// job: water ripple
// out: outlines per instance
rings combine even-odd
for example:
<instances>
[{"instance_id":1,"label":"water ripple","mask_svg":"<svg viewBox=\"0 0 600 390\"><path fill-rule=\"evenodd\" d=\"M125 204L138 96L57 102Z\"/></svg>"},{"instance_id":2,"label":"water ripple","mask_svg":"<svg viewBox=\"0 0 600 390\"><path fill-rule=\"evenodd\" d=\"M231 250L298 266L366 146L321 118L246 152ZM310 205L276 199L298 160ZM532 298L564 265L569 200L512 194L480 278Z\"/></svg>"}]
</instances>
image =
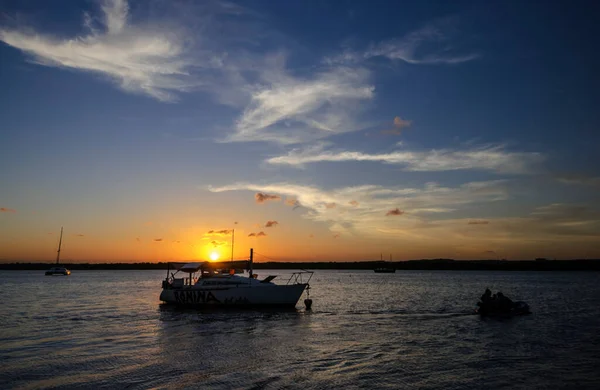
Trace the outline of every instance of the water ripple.
<instances>
[{"instance_id":1,"label":"water ripple","mask_svg":"<svg viewBox=\"0 0 600 390\"><path fill-rule=\"evenodd\" d=\"M597 274L572 273L484 272L401 272L383 277L368 272L320 271L313 278L311 296L315 302L313 312L260 310L220 311L179 310L159 303L161 271L79 271L67 278L44 278L43 274L32 272L0 272L0 294L14 298L3 302L3 314L0 318L0 388L30 389L55 388L206 388L223 389L438 388L442 389L600 387L597 368L600 364L600 285ZM529 303L535 312L532 316L509 319L482 319L474 314L474 301L487 286Z\"/></svg>"}]
</instances>

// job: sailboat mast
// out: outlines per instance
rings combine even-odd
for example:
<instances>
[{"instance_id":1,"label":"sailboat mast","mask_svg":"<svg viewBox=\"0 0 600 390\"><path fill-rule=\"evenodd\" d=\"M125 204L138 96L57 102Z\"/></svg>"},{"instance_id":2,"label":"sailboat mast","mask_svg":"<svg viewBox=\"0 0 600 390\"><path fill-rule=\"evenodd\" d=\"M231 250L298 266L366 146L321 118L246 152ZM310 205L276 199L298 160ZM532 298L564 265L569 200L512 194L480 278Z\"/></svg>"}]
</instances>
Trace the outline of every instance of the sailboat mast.
<instances>
[{"instance_id":1,"label":"sailboat mast","mask_svg":"<svg viewBox=\"0 0 600 390\"><path fill-rule=\"evenodd\" d=\"M253 248L250 248L250 252L249 267L249 283L251 287L251 280L253 277Z\"/></svg>"},{"instance_id":2,"label":"sailboat mast","mask_svg":"<svg viewBox=\"0 0 600 390\"><path fill-rule=\"evenodd\" d=\"M61 227L61 232L59 242L57 253L56 264L59 264L60 253L61 249L62 239L63 231L63 227Z\"/></svg>"},{"instance_id":3,"label":"sailboat mast","mask_svg":"<svg viewBox=\"0 0 600 390\"><path fill-rule=\"evenodd\" d=\"M231 253L231 261L233 261L234 245L234 231L236 230L232 229L232 236Z\"/></svg>"}]
</instances>

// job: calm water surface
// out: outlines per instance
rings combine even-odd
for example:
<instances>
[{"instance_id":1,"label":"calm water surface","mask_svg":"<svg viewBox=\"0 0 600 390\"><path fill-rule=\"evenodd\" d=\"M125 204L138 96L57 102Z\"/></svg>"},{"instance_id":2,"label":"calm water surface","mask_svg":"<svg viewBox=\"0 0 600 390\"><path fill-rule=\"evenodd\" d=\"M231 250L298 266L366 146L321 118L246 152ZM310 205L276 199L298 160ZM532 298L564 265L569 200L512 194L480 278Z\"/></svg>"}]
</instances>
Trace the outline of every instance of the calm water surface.
<instances>
[{"instance_id":1,"label":"calm water surface","mask_svg":"<svg viewBox=\"0 0 600 390\"><path fill-rule=\"evenodd\" d=\"M318 271L311 282L312 312L305 312L300 304L297 311L217 311L177 310L162 306L158 299L163 271L74 271L70 277L45 277L43 271L0 271L1 314L0 319L0 388L170 388L261 389L300 388L305 389L360 388L600 388L600 273L583 273L402 271L395 274L376 274L364 271ZM530 304L533 315L506 320L482 319L472 314L475 302L486 287ZM259 277L290 272L259 270Z\"/></svg>"}]
</instances>

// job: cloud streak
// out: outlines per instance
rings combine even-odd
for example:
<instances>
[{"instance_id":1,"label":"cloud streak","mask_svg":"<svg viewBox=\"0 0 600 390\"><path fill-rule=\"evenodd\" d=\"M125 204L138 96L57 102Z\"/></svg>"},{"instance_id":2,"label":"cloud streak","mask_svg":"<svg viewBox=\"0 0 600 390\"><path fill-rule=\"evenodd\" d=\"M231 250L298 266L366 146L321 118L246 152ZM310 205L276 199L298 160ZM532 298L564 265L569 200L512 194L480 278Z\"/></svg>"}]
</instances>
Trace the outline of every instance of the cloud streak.
<instances>
[{"instance_id":1,"label":"cloud streak","mask_svg":"<svg viewBox=\"0 0 600 390\"><path fill-rule=\"evenodd\" d=\"M600 177L595 177L582 174L564 174L562 175L557 175L556 178L560 183L571 185L577 185L595 187L600 187Z\"/></svg>"},{"instance_id":2,"label":"cloud streak","mask_svg":"<svg viewBox=\"0 0 600 390\"><path fill-rule=\"evenodd\" d=\"M255 238L264 237L268 235L262 231L261 231L257 233L252 233L248 234L248 237L257 237Z\"/></svg>"},{"instance_id":3,"label":"cloud streak","mask_svg":"<svg viewBox=\"0 0 600 390\"><path fill-rule=\"evenodd\" d=\"M402 211L397 208L390 210L386 213L386 216L399 216L404 214L404 211Z\"/></svg>"},{"instance_id":4,"label":"cloud streak","mask_svg":"<svg viewBox=\"0 0 600 390\"><path fill-rule=\"evenodd\" d=\"M368 81L370 73L366 69L345 67L334 67L318 71L314 76L300 77L292 75L286 68L285 54L271 55L262 66L264 69L257 84L251 87L250 101L235 124L235 132L225 139L226 142L267 141L288 144L304 142L346 132L358 130L356 118L361 102L372 99L374 95L374 88Z\"/></svg>"},{"instance_id":5,"label":"cloud streak","mask_svg":"<svg viewBox=\"0 0 600 390\"><path fill-rule=\"evenodd\" d=\"M383 130L382 133L383 134L399 135L402 133L402 129L405 128L409 127L412 123L412 121L408 120L404 120L402 119L398 116L396 116L393 121L393 127L395 128L388 130Z\"/></svg>"},{"instance_id":6,"label":"cloud streak","mask_svg":"<svg viewBox=\"0 0 600 390\"><path fill-rule=\"evenodd\" d=\"M489 221L485 220L473 220L468 222L469 225L485 225L489 224Z\"/></svg>"},{"instance_id":7,"label":"cloud streak","mask_svg":"<svg viewBox=\"0 0 600 390\"><path fill-rule=\"evenodd\" d=\"M387 229L397 225L410 226L421 223L431 215L437 215L456 211L471 205L501 201L508 199L507 182L500 180L468 183L458 187L443 187L431 182L421 188L387 187L376 185L366 185L325 190L312 186L305 186L288 183L260 184L240 183L219 187L209 187L210 192L241 191L257 191L286 196L298 200L304 207L303 218L327 223L332 231L357 231L367 235L376 235L380 233L378 229ZM386 218L386 213L396 209L407 213L401 218ZM326 206L336 204L335 209Z\"/></svg>"},{"instance_id":8,"label":"cloud streak","mask_svg":"<svg viewBox=\"0 0 600 390\"><path fill-rule=\"evenodd\" d=\"M72 69L97 73L107 76L125 91L148 95L162 101L174 101L177 97L177 92L189 91L192 81L189 77L190 60L185 58L186 49L183 36L178 35L174 29L158 24L133 25L129 20L129 8L126 0L106 0L101 3L101 14L97 19L85 14L85 26L88 31L86 35L65 39L57 39L48 34L23 30L0 30L0 40L30 55L32 62L40 65ZM100 26L93 26L94 20L100 20Z\"/></svg>"},{"instance_id":9,"label":"cloud streak","mask_svg":"<svg viewBox=\"0 0 600 390\"><path fill-rule=\"evenodd\" d=\"M227 229L223 229L221 230L210 230L204 234L206 235L204 236L224 236L232 234L232 230Z\"/></svg>"},{"instance_id":10,"label":"cloud streak","mask_svg":"<svg viewBox=\"0 0 600 390\"><path fill-rule=\"evenodd\" d=\"M264 193L259 192L255 194L255 201L260 204L264 203L268 201L278 201L282 198L278 195L272 195Z\"/></svg>"},{"instance_id":11,"label":"cloud streak","mask_svg":"<svg viewBox=\"0 0 600 390\"><path fill-rule=\"evenodd\" d=\"M385 58L392 61L400 61L415 65L421 65L458 64L474 60L480 57L480 54L471 52L461 53L451 49L450 41L454 41L453 32L456 20L448 18L430 23L419 29L408 33L404 37L386 40L370 45L363 51L348 49L335 56L326 58L325 62L329 64L346 64L359 63L372 58Z\"/></svg>"},{"instance_id":12,"label":"cloud streak","mask_svg":"<svg viewBox=\"0 0 600 390\"><path fill-rule=\"evenodd\" d=\"M14 209L3 207L1 207L0 210L0 212L9 213L16 213L16 210Z\"/></svg>"},{"instance_id":13,"label":"cloud streak","mask_svg":"<svg viewBox=\"0 0 600 390\"><path fill-rule=\"evenodd\" d=\"M172 6L169 10L178 9L177 19L168 17L166 11L160 20L148 20L141 24L131 14L126 0L102 0L95 15L84 14L84 33L76 36L58 38L45 32L21 28L0 28L0 40L28 55L31 62L41 65L94 73L109 79L124 91L145 95L166 102L177 101L182 93L200 90L211 94L217 102L239 109L236 120L219 142L272 142L282 144L304 143L370 127L362 116L368 102L375 98L375 90L371 72L363 60L378 57L418 64L435 63L457 63L476 58L474 54L459 56L446 55L450 37L443 23L434 23L401 38L384 41L370 46L362 52L347 52L335 60L327 59L307 74L287 65L288 52L268 50L264 47L276 47L270 39L281 34L265 25L262 17L256 13L234 4L220 1ZM411 123L396 116L392 132L396 134ZM429 44L444 46L425 55L416 55ZM255 35L261 38L247 38Z\"/></svg>"},{"instance_id":14,"label":"cloud streak","mask_svg":"<svg viewBox=\"0 0 600 390\"><path fill-rule=\"evenodd\" d=\"M503 145L489 145L463 150L442 149L426 151L396 151L388 153L371 154L355 151L342 151L324 150L323 146L319 146L302 150L296 149L290 151L287 155L269 158L266 162L273 165L287 165L301 167L305 164L323 162L366 161L397 165L402 165L406 171L440 171L463 170L480 170L511 174L522 174L531 173L544 159L543 154L532 152L508 152Z\"/></svg>"}]
</instances>

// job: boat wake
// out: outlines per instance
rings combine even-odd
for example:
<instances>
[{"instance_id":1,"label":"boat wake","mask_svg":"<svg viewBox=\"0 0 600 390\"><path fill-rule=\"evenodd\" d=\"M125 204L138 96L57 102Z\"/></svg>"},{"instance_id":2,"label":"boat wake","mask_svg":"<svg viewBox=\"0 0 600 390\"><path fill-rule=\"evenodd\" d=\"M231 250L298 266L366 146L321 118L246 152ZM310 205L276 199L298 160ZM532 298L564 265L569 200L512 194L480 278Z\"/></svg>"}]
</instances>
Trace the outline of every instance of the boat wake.
<instances>
[{"instance_id":1,"label":"boat wake","mask_svg":"<svg viewBox=\"0 0 600 390\"><path fill-rule=\"evenodd\" d=\"M413 318L425 320L430 320L457 317L472 316L476 314L472 310L456 311L418 311L396 310L364 310L350 311L340 314L345 315L351 315L355 316L359 315L374 316L392 316L406 318ZM315 314L319 314L317 311Z\"/></svg>"}]
</instances>

